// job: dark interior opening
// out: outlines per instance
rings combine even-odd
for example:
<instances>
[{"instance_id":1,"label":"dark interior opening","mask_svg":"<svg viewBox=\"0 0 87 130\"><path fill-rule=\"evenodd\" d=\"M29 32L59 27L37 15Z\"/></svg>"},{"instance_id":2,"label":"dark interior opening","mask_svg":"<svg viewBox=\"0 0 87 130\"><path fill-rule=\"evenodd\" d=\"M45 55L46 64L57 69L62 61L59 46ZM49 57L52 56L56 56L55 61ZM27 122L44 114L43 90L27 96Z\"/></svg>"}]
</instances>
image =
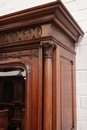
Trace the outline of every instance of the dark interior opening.
<instances>
[{"instance_id":1,"label":"dark interior opening","mask_svg":"<svg viewBox=\"0 0 87 130\"><path fill-rule=\"evenodd\" d=\"M23 130L23 125L25 106L25 84L26 76L24 72L24 69L21 67L16 66L16 67L0 69L0 128L2 128L4 130Z\"/></svg>"}]
</instances>

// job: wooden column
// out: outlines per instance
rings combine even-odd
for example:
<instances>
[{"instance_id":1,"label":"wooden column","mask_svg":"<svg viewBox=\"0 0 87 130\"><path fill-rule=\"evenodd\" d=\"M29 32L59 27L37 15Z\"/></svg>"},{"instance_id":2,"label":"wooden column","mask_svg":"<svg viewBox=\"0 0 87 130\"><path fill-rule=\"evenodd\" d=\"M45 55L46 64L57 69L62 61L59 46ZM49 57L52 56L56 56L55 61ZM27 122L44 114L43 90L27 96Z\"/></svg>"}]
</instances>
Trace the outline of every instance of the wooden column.
<instances>
[{"instance_id":1,"label":"wooden column","mask_svg":"<svg viewBox=\"0 0 87 130\"><path fill-rule=\"evenodd\" d=\"M43 97L44 95L43 100L44 104L43 105L43 130L52 130L52 65L53 51L56 46L53 42L44 42L40 45L42 45L44 52L44 93Z\"/></svg>"}]
</instances>

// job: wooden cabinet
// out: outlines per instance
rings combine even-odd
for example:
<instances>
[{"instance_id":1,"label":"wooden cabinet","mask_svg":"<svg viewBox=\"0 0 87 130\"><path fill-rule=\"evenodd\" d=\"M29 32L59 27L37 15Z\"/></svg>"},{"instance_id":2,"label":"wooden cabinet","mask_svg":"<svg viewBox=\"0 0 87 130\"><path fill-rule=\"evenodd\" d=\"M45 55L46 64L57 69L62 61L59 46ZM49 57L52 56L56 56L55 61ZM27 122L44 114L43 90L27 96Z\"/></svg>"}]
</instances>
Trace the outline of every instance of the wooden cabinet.
<instances>
[{"instance_id":1,"label":"wooden cabinet","mask_svg":"<svg viewBox=\"0 0 87 130\"><path fill-rule=\"evenodd\" d=\"M10 106L8 107L10 114L11 112L10 120L14 125L14 121L17 127L19 118L21 121L20 129L28 130L72 130L72 129L76 130L76 112L75 107L76 107L75 103L76 99L75 98L75 42L78 41L79 36L83 36L83 32L79 26L67 10L63 4L60 0L54 2L21 11L0 17L0 72L9 68L16 67L21 67L25 69L26 75L25 80L23 79L19 80L17 75L13 78L11 75L9 78L11 82L5 82L6 86L7 86L5 90L3 90L1 76L0 78L0 109L3 106ZM24 85L20 82L22 81L25 82ZM6 77L2 78L5 80ZM9 102L9 105L6 103ZM3 101L3 105L1 103ZM16 127L15 129L19 129ZM7 87L9 90L8 92ZM7 95L4 94L7 93Z\"/></svg>"}]
</instances>

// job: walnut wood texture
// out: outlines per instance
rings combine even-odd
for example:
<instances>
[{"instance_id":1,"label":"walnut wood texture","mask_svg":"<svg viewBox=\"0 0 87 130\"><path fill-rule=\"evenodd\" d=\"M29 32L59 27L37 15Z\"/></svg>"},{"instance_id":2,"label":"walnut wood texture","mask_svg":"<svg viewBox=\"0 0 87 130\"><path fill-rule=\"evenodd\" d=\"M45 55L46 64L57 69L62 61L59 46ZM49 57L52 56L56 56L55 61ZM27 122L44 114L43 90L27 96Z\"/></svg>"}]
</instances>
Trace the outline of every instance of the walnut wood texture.
<instances>
[{"instance_id":1,"label":"walnut wood texture","mask_svg":"<svg viewBox=\"0 0 87 130\"><path fill-rule=\"evenodd\" d=\"M74 114L72 108L73 110L72 103L72 94L73 96L72 91L73 93L72 88L73 90L72 81L72 63L69 61L65 59L62 59L61 57L61 64L60 62L61 68L60 66L61 76L61 119L62 123L61 121L62 125L62 129L69 130L67 129L72 129L72 123L73 125L72 121L73 123L72 117L73 117L72 115Z\"/></svg>"},{"instance_id":2,"label":"walnut wood texture","mask_svg":"<svg viewBox=\"0 0 87 130\"><path fill-rule=\"evenodd\" d=\"M0 130L8 130L8 114L9 110L5 109L4 110L0 110Z\"/></svg>"},{"instance_id":3,"label":"walnut wood texture","mask_svg":"<svg viewBox=\"0 0 87 130\"><path fill-rule=\"evenodd\" d=\"M79 36L83 36L85 34L67 10L63 4L60 0L54 2L39 6L21 11L0 17L0 70L5 68L9 68L13 66L20 66L24 68L26 72L25 89L25 106L24 117L22 121L24 120L23 125L24 123L24 130L69 130L73 129L76 130L76 125L75 96L75 42L78 40ZM11 103L8 104L14 107ZM1 91L0 92L0 99L1 97ZM5 105L7 104L2 103ZM0 107L1 109L1 104ZM0 89L1 90L1 86Z\"/></svg>"}]
</instances>

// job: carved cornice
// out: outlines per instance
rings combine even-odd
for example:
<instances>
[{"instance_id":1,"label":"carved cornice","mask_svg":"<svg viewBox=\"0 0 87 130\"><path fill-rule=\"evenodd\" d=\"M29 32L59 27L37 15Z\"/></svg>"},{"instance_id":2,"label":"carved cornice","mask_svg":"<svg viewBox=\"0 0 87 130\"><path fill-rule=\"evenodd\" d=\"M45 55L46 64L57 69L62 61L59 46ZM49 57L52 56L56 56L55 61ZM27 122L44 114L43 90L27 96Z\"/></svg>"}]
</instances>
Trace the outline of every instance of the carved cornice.
<instances>
[{"instance_id":1,"label":"carved cornice","mask_svg":"<svg viewBox=\"0 0 87 130\"><path fill-rule=\"evenodd\" d=\"M23 53L24 52L19 52L15 54L10 54L12 55L8 54L10 55L6 54L0 54L0 61L3 60L5 60L9 58L17 58L21 59L23 57L27 57L25 56L30 57L31 60L33 57L38 57L38 50L33 50L35 51L31 50L29 52Z\"/></svg>"},{"instance_id":2,"label":"carved cornice","mask_svg":"<svg viewBox=\"0 0 87 130\"><path fill-rule=\"evenodd\" d=\"M53 56L53 52L56 47L56 44L53 42L43 42L39 45L44 49L44 58L52 58Z\"/></svg>"},{"instance_id":3,"label":"carved cornice","mask_svg":"<svg viewBox=\"0 0 87 130\"><path fill-rule=\"evenodd\" d=\"M11 32L9 33L5 33L0 35L0 43L9 43L21 41L32 39L41 37L42 31L42 29L40 25L39 27L33 28L28 28L23 30Z\"/></svg>"}]
</instances>

